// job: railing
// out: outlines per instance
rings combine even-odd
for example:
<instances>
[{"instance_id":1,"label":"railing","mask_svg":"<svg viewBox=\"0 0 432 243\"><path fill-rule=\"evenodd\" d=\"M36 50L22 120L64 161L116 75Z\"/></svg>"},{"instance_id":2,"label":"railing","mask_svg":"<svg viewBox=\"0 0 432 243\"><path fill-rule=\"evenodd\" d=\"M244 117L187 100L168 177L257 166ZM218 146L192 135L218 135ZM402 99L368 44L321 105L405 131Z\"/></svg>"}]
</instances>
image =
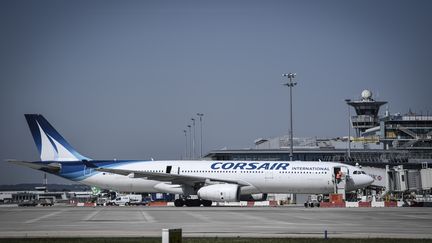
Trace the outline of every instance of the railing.
<instances>
[{"instance_id":1,"label":"railing","mask_svg":"<svg viewBox=\"0 0 432 243\"><path fill-rule=\"evenodd\" d=\"M400 120L407 121L432 121L432 116L402 116L402 119Z\"/></svg>"},{"instance_id":2,"label":"railing","mask_svg":"<svg viewBox=\"0 0 432 243\"><path fill-rule=\"evenodd\" d=\"M379 121L378 118L373 117L368 115L360 115L358 116L352 116L351 119L353 123L365 122L374 123L378 122Z\"/></svg>"}]
</instances>

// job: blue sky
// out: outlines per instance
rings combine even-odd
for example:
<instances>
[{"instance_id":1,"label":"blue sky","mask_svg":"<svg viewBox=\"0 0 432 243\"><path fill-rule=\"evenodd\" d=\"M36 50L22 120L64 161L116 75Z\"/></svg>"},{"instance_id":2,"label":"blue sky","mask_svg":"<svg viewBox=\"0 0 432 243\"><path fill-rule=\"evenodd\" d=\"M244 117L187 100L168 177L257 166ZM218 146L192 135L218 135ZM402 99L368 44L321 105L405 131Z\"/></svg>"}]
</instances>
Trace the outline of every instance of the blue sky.
<instances>
[{"instance_id":1,"label":"blue sky","mask_svg":"<svg viewBox=\"0 0 432 243\"><path fill-rule=\"evenodd\" d=\"M363 88L372 90L375 99L388 101L390 113L406 112L411 108L414 112L432 113L431 83L432 46L432 3L428 1L78 1L7 1L0 1L0 112L0 159L38 160L38 154L22 114L29 113L42 113L76 149L88 157L102 159L179 159L184 152L184 137L183 130L197 112L204 113L204 152L214 149L251 147L255 138L279 136L288 133L288 89L283 87L283 73L296 71L298 84L294 90L294 135L300 137L333 137L347 135L345 98L358 99ZM43 174L1 162L0 169L0 183L40 182ZM51 176L50 182L64 182Z\"/></svg>"}]
</instances>

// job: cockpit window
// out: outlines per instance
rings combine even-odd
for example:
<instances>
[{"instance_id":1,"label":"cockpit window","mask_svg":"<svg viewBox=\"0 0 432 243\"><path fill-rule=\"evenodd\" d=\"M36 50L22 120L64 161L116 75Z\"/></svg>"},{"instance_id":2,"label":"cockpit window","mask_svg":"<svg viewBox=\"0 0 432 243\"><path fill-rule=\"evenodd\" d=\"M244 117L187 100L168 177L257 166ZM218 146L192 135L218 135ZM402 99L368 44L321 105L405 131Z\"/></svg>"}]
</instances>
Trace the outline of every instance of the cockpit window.
<instances>
[{"instance_id":1,"label":"cockpit window","mask_svg":"<svg viewBox=\"0 0 432 243\"><path fill-rule=\"evenodd\" d=\"M353 174L367 174L363 171L354 171Z\"/></svg>"}]
</instances>

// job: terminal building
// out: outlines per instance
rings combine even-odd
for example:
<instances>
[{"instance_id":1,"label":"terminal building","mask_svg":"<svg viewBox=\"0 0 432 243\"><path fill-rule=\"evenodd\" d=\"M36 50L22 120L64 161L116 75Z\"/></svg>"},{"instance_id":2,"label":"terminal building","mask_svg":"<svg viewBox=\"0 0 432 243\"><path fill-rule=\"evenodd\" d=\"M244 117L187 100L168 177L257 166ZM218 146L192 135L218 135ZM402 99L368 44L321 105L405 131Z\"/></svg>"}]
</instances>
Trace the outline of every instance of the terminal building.
<instances>
[{"instance_id":1,"label":"terminal building","mask_svg":"<svg viewBox=\"0 0 432 243\"><path fill-rule=\"evenodd\" d=\"M355 164L371 165L385 167L385 165L398 165L402 164L414 167L419 166L423 163L432 164L432 116L426 115L421 115L410 112L404 115L399 113L390 115L387 110L383 116L379 116L379 108L388 102L374 100L370 91L364 89L360 100L355 101L347 100L347 104L355 109L356 114L350 117L351 125L355 132L356 136L344 136L332 138L293 138L293 160L318 161L334 161ZM246 149L227 149L210 151L205 157L214 160L289 160L289 152L290 144L289 135L280 137L255 139L253 147ZM349 147L350 152L348 157Z\"/></svg>"},{"instance_id":2,"label":"terminal building","mask_svg":"<svg viewBox=\"0 0 432 243\"><path fill-rule=\"evenodd\" d=\"M357 100L346 100L347 104L355 110L355 114L350 117L350 123L355 135L342 136L333 138L293 138L293 160L310 161L331 161L362 166L364 170L376 179L374 185L381 189L380 193L413 191L431 194L432 176L432 116L410 112L403 115L399 113L391 114L386 110L380 117L380 107L388 103L384 101L377 101L373 99L372 94L369 90L364 90L361 94L361 98ZM227 149L210 151L204 158L212 160L266 160L270 161L289 160L290 144L289 135L271 138L259 138L254 141L254 145L247 149Z\"/></svg>"}]
</instances>

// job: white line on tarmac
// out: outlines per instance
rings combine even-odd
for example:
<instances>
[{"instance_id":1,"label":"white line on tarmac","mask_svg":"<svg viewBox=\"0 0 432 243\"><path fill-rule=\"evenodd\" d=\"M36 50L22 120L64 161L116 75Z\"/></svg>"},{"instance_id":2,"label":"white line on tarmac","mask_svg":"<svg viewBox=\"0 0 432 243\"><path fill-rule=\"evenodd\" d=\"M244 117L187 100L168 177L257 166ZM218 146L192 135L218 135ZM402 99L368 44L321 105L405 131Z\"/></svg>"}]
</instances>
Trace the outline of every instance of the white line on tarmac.
<instances>
[{"instance_id":1,"label":"white line on tarmac","mask_svg":"<svg viewBox=\"0 0 432 243\"><path fill-rule=\"evenodd\" d=\"M190 216L205 222L208 223L213 223L216 222L210 219L206 216L203 215L196 212L183 211L185 212L182 212Z\"/></svg>"},{"instance_id":2,"label":"white line on tarmac","mask_svg":"<svg viewBox=\"0 0 432 243\"><path fill-rule=\"evenodd\" d=\"M234 218L239 219L243 219L248 220L252 222L264 222L262 221L278 224L291 225L296 224L291 222L286 221L282 221L274 219L270 219L268 218L255 216L248 214L239 213L235 212L230 212L227 214L230 214L234 216Z\"/></svg>"},{"instance_id":3,"label":"white line on tarmac","mask_svg":"<svg viewBox=\"0 0 432 243\"><path fill-rule=\"evenodd\" d=\"M50 213L51 214L48 214L41 216L40 217L25 221L24 223L28 224L30 223L34 223L40 220L48 218L54 216L63 212L68 211L67 208L66 210L62 210Z\"/></svg>"},{"instance_id":4,"label":"white line on tarmac","mask_svg":"<svg viewBox=\"0 0 432 243\"><path fill-rule=\"evenodd\" d=\"M101 211L102 210L98 210L86 216L83 220L84 221L89 221Z\"/></svg>"},{"instance_id":5,"label":"white line on tarmac","mask_svg":"<svg viewBox=\"0 0 432 243\"><path fill-rule=\"evenodd\" d=\"M313 218L309 217L300 216L296 215L292 215L291 217L303 220L313 220Z\"/></svg>"},{"instance_id":6,"label":"white line on tarmac","mask_svg":"<svg viewBox=\"0 0 432 243\"><path fill-rule=\"evenodd\" d=\"M398 215L401 217L406 217L420 219L430 219L430 215L415 215L403 214Z\"/></svg>"},{"instance_id":7,"label":"white line on tarmac","mask_svg":"<svg viewBox=\"0 0 432 243\"><path fill-rule=\"evenodd\" d=\"M141 211L141 212L143 216L147 222L152 223L156 222L154 218L155 217L153 217L145 211Z\"/></svg>"}]
</instances>

